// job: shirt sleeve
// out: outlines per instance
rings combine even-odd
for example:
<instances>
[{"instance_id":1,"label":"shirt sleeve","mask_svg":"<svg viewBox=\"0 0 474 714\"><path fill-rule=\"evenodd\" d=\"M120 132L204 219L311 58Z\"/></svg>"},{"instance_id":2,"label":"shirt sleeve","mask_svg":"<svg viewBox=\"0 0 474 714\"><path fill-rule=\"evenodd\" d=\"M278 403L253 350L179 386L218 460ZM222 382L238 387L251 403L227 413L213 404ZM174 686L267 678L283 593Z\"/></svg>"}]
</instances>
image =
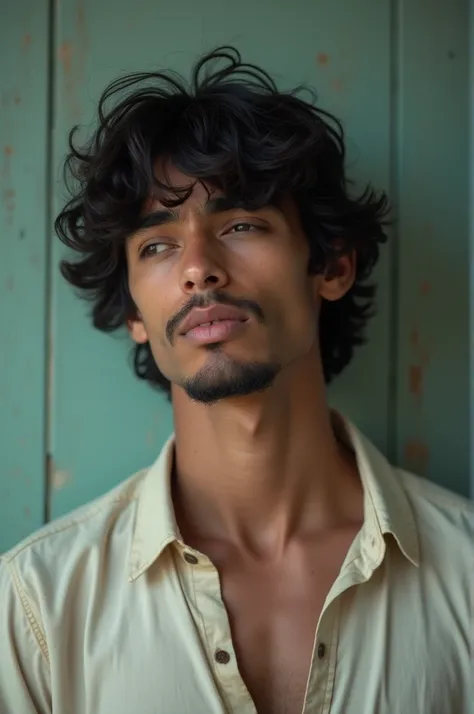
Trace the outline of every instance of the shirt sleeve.
<instances>
[{"instance_id":1,"label":"shirt sleeve","mask_svg":"<svg viewBox=\"0 0 474 714\"><path fill-rule=\"evenodd\" d=\"M42 625L24 589L14 566L0 558L0 714L51 714L50 673L47 648Z\"/></svg>"}]
</instances>

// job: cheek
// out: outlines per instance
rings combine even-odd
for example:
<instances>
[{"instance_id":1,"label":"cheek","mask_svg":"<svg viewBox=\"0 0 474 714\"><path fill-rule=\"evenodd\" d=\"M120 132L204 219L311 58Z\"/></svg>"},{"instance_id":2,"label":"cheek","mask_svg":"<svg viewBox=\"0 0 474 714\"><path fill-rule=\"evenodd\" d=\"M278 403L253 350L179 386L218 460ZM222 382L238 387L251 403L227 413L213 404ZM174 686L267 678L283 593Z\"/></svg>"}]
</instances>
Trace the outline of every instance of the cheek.
<instances>
[{"instance_id":1,"label":"cheek","mask_svg":"<svg viewBox=\"0 0 474 714\"><path fill-rule=\"evenodd\" d=\"M151 345L157 344L165 346L165 331L166 323L165 319L166 311L166 306L163 302L163 297L167 291L158 291L155 284L150 280L141 279L141 281L130 279L129 284L129 291L137 311L139 320L142 322L147 335L147 338Z\"/></svg>"}]
</instances>

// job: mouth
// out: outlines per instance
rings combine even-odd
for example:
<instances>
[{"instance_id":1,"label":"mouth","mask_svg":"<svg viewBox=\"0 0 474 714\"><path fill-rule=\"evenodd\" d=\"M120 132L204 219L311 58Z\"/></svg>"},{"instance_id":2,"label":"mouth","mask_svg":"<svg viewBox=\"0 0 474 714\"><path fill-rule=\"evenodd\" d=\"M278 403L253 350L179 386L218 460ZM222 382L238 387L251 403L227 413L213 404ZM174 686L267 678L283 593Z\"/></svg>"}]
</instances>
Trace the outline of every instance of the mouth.
<instances>
[{"instance_id":1,"label":"mouth","mask_svg":"<svg viewBox=\"0 0 474 714\"><path fill-rule=\"evenodd\" d=\"M233 336L242 330L249 320L248 316L240 310L230 306L216 305L209 308L193 310L183 324L180 331L181 335L187 339L199 344L209 344L223 341Z\"/></svg>"},{"instance_id":2,"label":"mouth","mask_svg":"<svg viewBox=\"0 0 474 714\"><path fill-rule=\"evenodd\" d=\"M229 319L222 319L200 324L189 330L185 335L186 338L198 344L210 344L222 342L234 336L238 333L242 331L248 321L247 319L243 320Z\"/></svg>"}]
</instances>

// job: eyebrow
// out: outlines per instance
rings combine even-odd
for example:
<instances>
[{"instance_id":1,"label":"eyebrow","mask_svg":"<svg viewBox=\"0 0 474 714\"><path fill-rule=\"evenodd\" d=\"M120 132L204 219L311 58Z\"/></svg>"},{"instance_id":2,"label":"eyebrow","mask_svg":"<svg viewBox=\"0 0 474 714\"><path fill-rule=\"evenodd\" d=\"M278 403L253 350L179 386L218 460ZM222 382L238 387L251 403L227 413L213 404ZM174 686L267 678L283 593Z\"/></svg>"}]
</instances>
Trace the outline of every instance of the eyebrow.
<instances>
[{"instance_id":1,"label":"eyebrow","mask_svg":"<svg viewBox=\"0 0 474 714\"><path fill-rule=\"evenodd\" d=\"M220 213L237 209L252 210L258 210L255 205L251 206L248 202L223 196L211 199L203 206L202 215L214 215ZM136 233L150 228L165 225L179 221L179 211L175 209L161 209L147 214L141 217L136 228Z\"/></svg>"}]
</instances>

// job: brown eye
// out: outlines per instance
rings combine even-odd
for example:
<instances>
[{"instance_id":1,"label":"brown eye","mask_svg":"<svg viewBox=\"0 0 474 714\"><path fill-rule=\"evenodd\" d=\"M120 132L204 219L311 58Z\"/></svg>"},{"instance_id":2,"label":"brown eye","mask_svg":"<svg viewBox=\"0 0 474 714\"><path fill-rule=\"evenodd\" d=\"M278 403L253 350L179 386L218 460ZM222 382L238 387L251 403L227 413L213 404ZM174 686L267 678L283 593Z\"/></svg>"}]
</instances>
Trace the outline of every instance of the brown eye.
<instances>
[{"instance_id":1,"label":"brown eye","mask_svg":"<svg viewBox=\"0 0 474 714\"><path fill-rule=\"evenodd\" d=\"M165 251L169 247L167 243L162 243L156 242L158 243L152 243L145 246L141 250L139 255L140 259L144 259L152 257L157 255Z\"/></svg>"},{"instance_id":2,"label":"brown eye","mask_svg":"<svg viewBox=\"0 0 474 714\"><path fill-rule=\"evenodd\" d=\"M234 232L237 233L250 232L258 229L259 227L254 224L246 222L241 222L233 225L229 230L230 233Z\"/></svg>"}]
</instances>

